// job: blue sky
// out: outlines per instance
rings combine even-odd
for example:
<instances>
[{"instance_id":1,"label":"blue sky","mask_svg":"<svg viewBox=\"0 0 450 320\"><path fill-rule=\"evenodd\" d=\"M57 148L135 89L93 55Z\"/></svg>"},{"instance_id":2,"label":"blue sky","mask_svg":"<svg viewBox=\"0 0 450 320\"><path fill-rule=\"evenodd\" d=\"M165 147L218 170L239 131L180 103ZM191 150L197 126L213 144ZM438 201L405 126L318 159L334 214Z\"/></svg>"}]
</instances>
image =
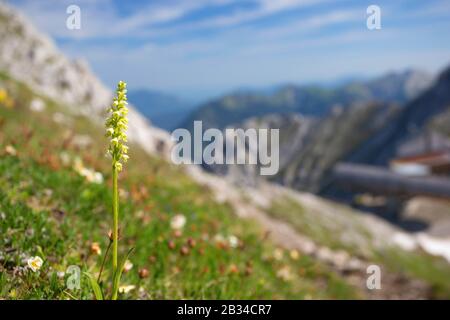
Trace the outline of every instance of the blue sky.
<instances>
[{"instance_id":1,"label":"blue sky","mask_svg":"<svg viewBox=\"0 0 450 320\"><path fill-rule=\"evenodd\" d=\"M435 72L450 64L450 0L370 0L157 0L151 1L89 0L14 0L9 2L26 14L42 30L50 34L62 51L72 57L86 59L99 77L111 88L120 79L126 80L131 88L146 88L173 93L189 98L203 98L240 88L264 88L284 83L327 82L350 76L371 76L412 67ZM381 8L382 30L369 31L366 26L366 8L373 3ZM81 30L66 29L66 7L76 3L81 9Z\"/></svg>"}]
</instances>

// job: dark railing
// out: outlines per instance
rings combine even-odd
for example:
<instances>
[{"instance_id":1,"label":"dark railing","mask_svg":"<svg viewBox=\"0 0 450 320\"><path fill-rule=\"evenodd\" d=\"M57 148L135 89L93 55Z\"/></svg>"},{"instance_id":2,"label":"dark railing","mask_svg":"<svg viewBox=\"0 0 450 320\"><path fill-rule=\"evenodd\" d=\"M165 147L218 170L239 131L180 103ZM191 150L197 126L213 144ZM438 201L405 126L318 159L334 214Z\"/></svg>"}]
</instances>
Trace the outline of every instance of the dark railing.
<instances>
[{"instance_id":1,"label":"dark railing","mask_svg":"<svg viewBox=\"0 0 450 320\"><path fill-rule=\"evenodd\" d=\"M334 181L337 186L353 191L366 192L371 192L376 194L395 195L424 195L447 198L450 198L450 178L431 176L410 177L393 172L386 168L382 167L371 166L346 163L340 163L335 166L333 173Z\"/></svg>"}]
</instances>

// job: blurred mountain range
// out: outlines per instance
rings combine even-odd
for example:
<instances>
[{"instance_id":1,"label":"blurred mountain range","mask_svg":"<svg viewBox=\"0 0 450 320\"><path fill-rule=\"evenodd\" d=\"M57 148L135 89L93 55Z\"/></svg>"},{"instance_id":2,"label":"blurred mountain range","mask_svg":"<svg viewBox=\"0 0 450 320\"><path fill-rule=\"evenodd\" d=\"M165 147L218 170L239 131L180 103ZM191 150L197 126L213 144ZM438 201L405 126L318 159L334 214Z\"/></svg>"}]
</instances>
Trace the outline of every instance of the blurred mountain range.
<instances>
[{"instance_id":1,"label":"blurred mountain range","mask_svg":"<svg viewBox=\"0 0 450 320\"><path fill-rule=\"evenodd\" d=\"M296 85L286 85L279 88L274 93L268 94L252 91L242 91L224 96L199 106L180 126L190 129L194 120L201 120L205 128L221 128L241 122L253 117L259 117L269 114L283 114L296 113L306 116L321 117L327 114L332 107L339 106L345 107L354 104L373 101L402 104L418 95L432 83L433 77L428 73L417 70L408 70L401 72L392 72L377 78L366 81L352 81L334 88L325 86L313 85L300 86Z\"/></svg>"},{"instance_id":2,"label":"blurred mountain range","mask_svg":"<svg viewBox=\"0 0 450 320\"><path fill-rule=\"evenodd\" d=\"M347 108L337 109L329 115L319 120L310 133L309 144L297 152L295 156L283 169L277 179L284 184L300 189L305 189L319 192L333 180L329 174L335 164L342 161L388 167L390 161L400 155L401 148L410 141L434 133L449 137L449 130L437 125L450 110L450 68L443 72L432 86L416 97L400 106L395 104L375 102L351 106ZM427 150L418 150L418 154Z\"/></svg>"},{"instance_id":3,"label":"blurred mountain range","mask_svg":"<svg viewBox=\"0 0 450 320\"><path fill-rule=\"evenodd\" d=\"M450 136L449 122L450 116L450 68L443 71L436 80L424 73L416 71L393 73L365 83L353 83L334 90L316 89L314 94L309 90L294 88L280 90L275 96L229 96L219 100L219 113L226 109L232 119L236 107L239 114L251 114L249 110L255 110L257 115L240 122L227 124L225 115L219 118L223 126L243 128L272 128L280 130L280 172L269 179L295 189L321 193L328 190L333 181L332 172L336 164L343 161L347 162L388 167L391 160L401 155L408 145L414 145L432 135L438 136L441 141L448 140ZM260 178L257 174L256 166L213 165L206 168L217 173L230 175L234 181L255 185ZM298 101L303 99L287 99L287 92L308 92L310 98L305 100L319 107L313 111L293 103L280 104L276 112L261 115L257 114L268 110L264 108L260 110L256 101L282 101L273 98L283 96L285 101ZM207 119L207 124L218 123L212 120L218 115L211 104L204 107L195 117L205 118L209 111L214 116ZM323 97L338 97L324 104ZM305 97L301 93L290 97ZM257 152L257 150L249 151L246 146L245 152ZM334 93L329 96L323 92ZM247 105L244 101L252 101ZM421 150L413 152L426 152Z\"/></svg>"}]
</instances>

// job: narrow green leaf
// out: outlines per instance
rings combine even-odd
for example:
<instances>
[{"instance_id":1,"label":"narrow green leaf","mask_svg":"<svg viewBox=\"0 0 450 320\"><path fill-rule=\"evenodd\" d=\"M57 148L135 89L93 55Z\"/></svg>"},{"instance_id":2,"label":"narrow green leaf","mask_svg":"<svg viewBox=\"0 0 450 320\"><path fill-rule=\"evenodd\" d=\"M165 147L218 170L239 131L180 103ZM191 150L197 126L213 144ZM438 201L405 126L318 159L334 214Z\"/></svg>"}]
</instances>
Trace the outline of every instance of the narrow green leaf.
<instances>
[{"instance_id":1,"label":"narrow green leaf","mask_svg":"<svg viewBox=\"0 0 450 320\"><path fill-rule=\"evenodd\" d=\"M100 286L97 282L95 278L88 273L86 272L84 273L88 278L96 300L104 300L104 298L102 290Z\"/></svg>"},{"instance_id":2,"label":"narrow green leaf","mask_svg":"<svg viewBox=\"0 0 450 320\"><path fill-rule=\"evenodd\" d=\"M117 300L119 286L124 267L125 264L131 253L134 249L135 248L131 248L118 266L118 268L114 275L113 279L113 283L112 300Z\"/></svg>"}]
</instances>

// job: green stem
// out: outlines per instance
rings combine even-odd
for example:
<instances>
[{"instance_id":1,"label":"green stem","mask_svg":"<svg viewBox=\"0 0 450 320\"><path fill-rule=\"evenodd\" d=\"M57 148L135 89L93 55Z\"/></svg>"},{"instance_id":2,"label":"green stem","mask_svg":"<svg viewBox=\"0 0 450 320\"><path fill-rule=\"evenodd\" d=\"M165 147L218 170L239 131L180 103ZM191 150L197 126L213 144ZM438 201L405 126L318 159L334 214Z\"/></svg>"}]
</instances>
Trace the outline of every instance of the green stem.
<instances>
[{"instance_id":1,"label":"green stem","mask_svg":"<svg viewBox=\"0 0 450 320\"><path fill-rule=\"evenodd\" d=\"M102 272L103 272L106 260L107 260L108 254L112 244L112 240L110 240L106 251L103 259L99 273L97 280L97 283L100 283L101 279Z\"/></svg>"},{"instance_id":2,"label":"green stem","mask_svg":"<svg viewBox=\"0 0 450 320\"><path fill-rule=\"evenodd\" d=\"M118 186L118 173L117 169L114 165L112 169L113 171L113 249L112 254L113 274L113 278L116 273L118 266L118 227L119 219ZM112 292L112 299L115 300L117 299L117 292Z\"/></svg>"}]
</instances>

